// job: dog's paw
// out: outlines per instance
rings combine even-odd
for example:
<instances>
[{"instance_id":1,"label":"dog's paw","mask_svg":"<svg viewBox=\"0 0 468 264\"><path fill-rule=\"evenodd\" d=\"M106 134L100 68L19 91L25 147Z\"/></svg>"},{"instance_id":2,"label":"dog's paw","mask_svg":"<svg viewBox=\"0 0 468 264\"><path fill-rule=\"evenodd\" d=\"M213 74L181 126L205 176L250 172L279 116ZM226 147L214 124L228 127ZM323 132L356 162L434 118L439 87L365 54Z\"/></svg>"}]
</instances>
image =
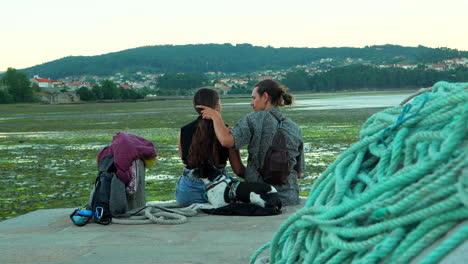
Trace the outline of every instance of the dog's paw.
<instances>
[{"instance_id":1,"label":"dog's paw","mask_svg":"<svg viewBox=\"0 0 468 264\"><path fill-rule=\"evenodd\" d=\"M250 203L255 204L261 207L265 208L266 202L260 195L256 193L252 192L250 194Z\"/></svg>"},{"instance_id":2,"label":"dog's paw","mask_svg":"<svg viewBox=\"0 0 468 264\"><path fill-rule=\"evenodd\" d=\"M265 208L275 208L279 210L282 208L282 203L280 198L278 194L276 193L268 193L262 195L262 198L265 202Z\"/></svg>"}]
</instances>

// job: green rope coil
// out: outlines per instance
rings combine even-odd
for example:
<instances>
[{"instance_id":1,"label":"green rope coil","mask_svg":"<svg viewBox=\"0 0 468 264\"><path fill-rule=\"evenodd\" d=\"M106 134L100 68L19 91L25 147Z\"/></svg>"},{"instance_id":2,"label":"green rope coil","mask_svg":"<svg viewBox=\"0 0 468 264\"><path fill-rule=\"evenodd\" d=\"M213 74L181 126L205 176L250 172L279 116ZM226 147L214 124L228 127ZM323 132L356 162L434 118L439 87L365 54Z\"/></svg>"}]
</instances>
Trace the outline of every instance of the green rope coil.
<instances>
[{"instance_id":1,"label":"green rope coil","mask_svg":"<svg viewBox=\"0 0 468 264\"><path fill-rule=\"evenodd\" d=\"M250 263L254 263L263 251L270 247L269 263L407 263L468 218L468 146L467 142L468 120L468 83L450 83L441 81L435 84L430 91L424 92L415 97L411 103L387 109L372 116L365 122L360 132L360 140L338 157L314 183L305 206L287 219L276 232L271 242L260 248L252 257ZM464 226L445 240L420 262L434 264L468 239L468 227Z\"/></svg>"}]
</instances>

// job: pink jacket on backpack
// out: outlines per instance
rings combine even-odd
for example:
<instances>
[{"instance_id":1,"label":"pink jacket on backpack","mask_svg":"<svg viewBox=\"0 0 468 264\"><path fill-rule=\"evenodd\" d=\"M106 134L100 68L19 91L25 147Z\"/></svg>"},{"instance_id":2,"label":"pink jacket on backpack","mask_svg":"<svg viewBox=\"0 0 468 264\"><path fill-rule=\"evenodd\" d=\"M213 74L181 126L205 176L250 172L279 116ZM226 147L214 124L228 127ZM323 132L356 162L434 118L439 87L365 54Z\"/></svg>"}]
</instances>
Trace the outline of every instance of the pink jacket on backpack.
<instances>
[{"instance_id":1,"label":"pink jacket on backpack","mask_svg":"<svg viewBox=\"0 0 468 264\"><path fill-rule=\"evenodd\" d=\"M98 155L98 165L102 158L113 153L114 157L114 165L116 168L116 174L122 182L124 182L126 186L130 183L133 177L130 168L134 160L142 159L143 160L149 160L153 159L157 156L155 148L152 142L135 135L123 132L120 132L113 136L112 143L101 150Z\"/></svg>"}]
</instances>

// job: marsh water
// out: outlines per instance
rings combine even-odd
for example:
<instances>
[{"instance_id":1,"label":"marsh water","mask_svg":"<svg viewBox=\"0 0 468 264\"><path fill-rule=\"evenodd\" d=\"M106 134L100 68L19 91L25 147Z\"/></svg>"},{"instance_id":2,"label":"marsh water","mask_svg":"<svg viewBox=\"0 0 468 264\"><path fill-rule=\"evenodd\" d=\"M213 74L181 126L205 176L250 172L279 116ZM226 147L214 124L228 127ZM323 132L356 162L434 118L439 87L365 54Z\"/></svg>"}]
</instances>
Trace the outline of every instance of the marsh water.
<instances>
[{"instance_id":1,"label":"marsh water","mask_svg":"<svg viewBox=\"0 0 468 264\"><path fill-rule=\"evenodd\" d=\"M362 93L342 94L339 96L330 96L330 94L312 95L300 95L295 102L294 107L290 110L319 110L342 109L371 108L391 107L400 104L403 100L409 96L409 94L399 92L382 94L373 94L368 92L366 93ZM237 104L248 104L247 102Z\"/></svg>"},{"instance_id":2,"label":"marsh water","mask_svg":"<svg viewBox=\"0 0 468 264\"><path fill-rule=\"evenodd\" d=\"M176 182L182 169L177 150L179 128L197 117L189 100L167 100L163 101L116 103L96 103L61 105L26 104L0 105L0 221L38 209L49 208L71 208L78 207L85 203L90 192L97 173L96 157L99 151L112 142L112 136L119 132L123 131L143 137L154 143L158 155L156 165L146 170L146 189L148 201L163 201L172 200ZM361 125L374 113L388 107L396 106L415 91L397 92L322 94L297 94L295 106L283 108L283 112L301 126L305 144L306 170L300 182L301 196L307 196L314 180L345 150L353 143L357 141ZM233 125L243 116L252 111L248 103L249 97L242 98L223 98L223 116L227 124ZM245 164L247 156L246 150L242 149L241 154Z\"/></svg>"}]
</instances>

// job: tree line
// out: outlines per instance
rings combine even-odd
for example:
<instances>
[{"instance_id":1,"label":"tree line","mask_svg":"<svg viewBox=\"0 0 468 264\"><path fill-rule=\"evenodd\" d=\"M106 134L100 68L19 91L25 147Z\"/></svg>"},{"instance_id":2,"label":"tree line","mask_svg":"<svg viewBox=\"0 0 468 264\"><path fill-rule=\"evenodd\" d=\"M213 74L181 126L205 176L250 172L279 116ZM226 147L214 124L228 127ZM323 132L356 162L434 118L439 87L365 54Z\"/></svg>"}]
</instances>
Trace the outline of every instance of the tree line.
<instances>
[{"instance_id":1,"label":"tree line","mask_svg":"<svg viewBox=\"0 0 468 264\"><path fill-rule=\"evenodd\" d=\"M131 99L140 99L145 98L145 96L149 94L168 95L191 95L193 89L201 87L207 84L208 80L203 74L192 73L184 74L179 74L169 73L158 78L158 86L157 93L155 89L144 88L142 89L131 89L119 87L111 80L104 80L100 85L96 85L90 88L84 87L77 88L77 93L80 97L80 99L85 101L102 100Z\"/></svg>"},{"instance_id":2,"label":"tree line","mask_svg":"<svg viewBox=\"0 0 468 264\"><path fill-rule=\"evenodd\" d=\"M98 84L90 88L83 86L76 90L76 92L80 97L80 99L84 101L107 100L130 99L143 99L146 95L142 91L138 91L134 89L129 89L117 86L113 81L109 80L105 80Z\"/></svg>"},{"instance_id":3,"label":"tree line","mask_svg":"<svg viewBox=\"0 0 468 264\"><path fill-rule=\"evenodd\" d=\"M38 100L34 96L33 88L30 81L25 73L12 68L8 68L7 71L0 80L0 103L14 103L33 102Z\"/></svg>"},{"instance_id":4,"label":"tree line","mask_svg":"<svg viewBox=\"0 0 468 264\"><path fill-rule=\"evenodd\" d=\"M367 65L352 65L338 68L334 68L329 71L312 75L308 75L305 71L299 71L288 73L281 82L292 91L323 92L364 89L387 89L416 88L429 87L438 81L444 80L450 82L468 82L468 67L460 67L456 69L447 71L426 70L423 65L413 69L406 69L393 67L387 68L379 68Z\"/></svg>"},{"instance_id":5,"label":"tree line","mask_svg":"<svg viewBox=\"0 0 468 264\"><path fill-rule=\"evenodd\" d=\"M27 77L25 73L12 68L8 68L7 72L0 80L0 103L21 103L40 102L39 97L35 95L35 91L39 90L37 84L32 85L30 80ZM108 80L105 80L91 88L81 87L76 91L78 95L80 95L81 100L88 101L104 99L112 100L121 99L140 99L145 97L149 93L146 89L138 90L119 87L112 81Z\"/></svg>"},{"instance_id":6,"label":"tree line","mask_svg":"<svg viewBox=\"0 0 468 264\"><path fill-rule=\"evenodd\" d=\"M343 67L331 69L325 72L310 75L304 71L297 71L288 73L285 78L278 80L292 91L309 92L322 92L345 91L364 89L390 89L430 87L438 81L444 80L450 82L468 82L468 67L460 67L454 70L444 71L426 70L423 65L413 69L406 69L393 67L387 68L380 68L368 65L352 65ZM91 88L81 87L76 92L83 101L130 99L143 99L147 94L170 95L192 95L194 89L208 85L208 80L205 75L198 73L191 73L183 74L169 73L157 78L158 89L128 89L117 86L112 80L105 80ZM39 101L34 95L34 89L25 73L9 68L5 75L0 80L0 103L12 103L35 102ZM234 86L229 93L234 94L249 94L255 82L251 81L245 86Z\"/></svg>"},{"instance_id":7,"label":"tree line","mask_svg":"<svg viewBox=\"0 0 468 264\"><path fill-rule=\"evenodd\" d=\"M12 68L9 68L4 76L0 80L0 103L16 103L39 102L39 98L34 95L35 87L39 91L39 87L32 85L25 73ZM105 80L91 87L81 87L75 91L83 101L106 100L131 99L144 99L146 95L155 93L155 90L147 88L139 89L124 88L116 85L116 83L110 80ZM193 89L207 85L208 80L204 74L196 73L179 74L169 73L158 78L158 95L190 95Z\"/></svg>"},{"instance_id":8,"label":"tree line","mask_svg":"<svg viewBox=\"0 0 468 264\"><path fill-rule=\"evenodd\" d=\"M340 47L330 48L298 48L288 47L278 48L254 46L250 44L240 44L234 45L228 43L224 44L172 45L148 46L125 50L97 56L71 56L28 68L23 70L30 76L36 74L42 76L48 76L54 79L58 79L68 76L81 76L86 75L111 76L118 72L123 73L133 73L139 71L147 73L190 72L203 73L213 71L218 71L230 73L235 72L250 72L268 69L282 69L297 65L304 65L325 58L341 59L352 58L361 58L372 64L386 64L405 63L409 64L420 63L437 62L446 59L468 57L468 51L460 51L455 49L441 48L434 49L422 46L414 47L407 47L391 45L367 46L363 48Z\"/></svg>"}]
</instances>

